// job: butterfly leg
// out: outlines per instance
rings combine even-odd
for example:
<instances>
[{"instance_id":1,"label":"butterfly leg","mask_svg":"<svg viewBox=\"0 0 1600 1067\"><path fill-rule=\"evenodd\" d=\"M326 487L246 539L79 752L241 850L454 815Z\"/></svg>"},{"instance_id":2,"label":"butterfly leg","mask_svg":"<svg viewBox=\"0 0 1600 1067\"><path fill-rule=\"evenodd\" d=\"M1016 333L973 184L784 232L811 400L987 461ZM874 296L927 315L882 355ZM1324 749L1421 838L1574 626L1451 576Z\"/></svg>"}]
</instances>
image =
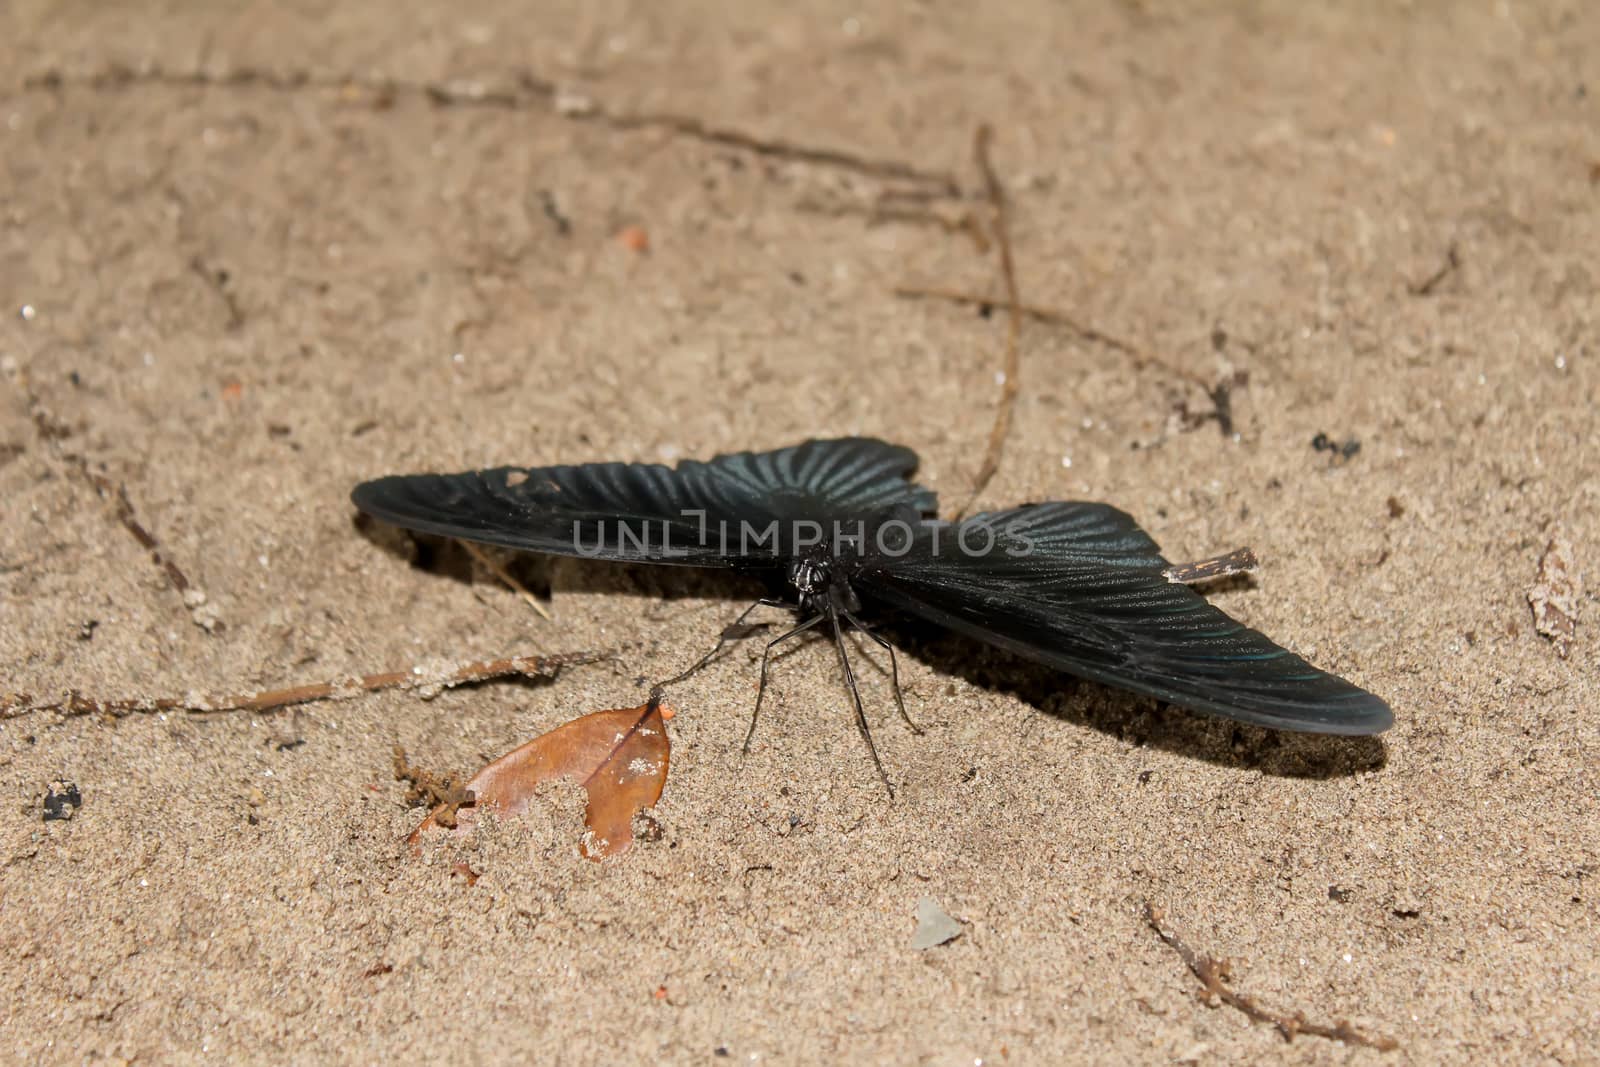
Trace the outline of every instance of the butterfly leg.
<instances>
[{"instance_id":1,"label":"butterfly leg","mask_svg":"<svg viewBox=\"0 0 1600 1067\"><path fill-rule=\"evenodd\" d=\"M925 732L909 716L905 707L899 678L896 653L891 643L881 636L869 629L848 610L840 609L842 616L857 629L886 650L891 661L891 680L896 703L900 716L914 735L921 735Z\"/></svg>"},{"instance_id":2,"label":"butterfly leg","mask_svg":"<svg viewBox=\"0 0 1600 1067\"><path fill-rule=\"evenodd\" d=\"M891 799L894 795L894 790L882 764L871 736L852 669L849 662L839 617L833 606L829 605L825 615L831 624L846 683L853 700L857 727L867 745L869 753Z\"/></svg>"},{"instance_id":3,"label":"butterfly leg","mask_svg":"<svg viewBox=\"0 0 1600 1067\"><path fill-rule=\"evenodd\" d=\"M768 671L770 659L775 646L788 639L811 630L823 621L825 616L819 614L803 622L767 643L763 654L757 700L751 718L750 723L742 749L743 753L748 754L753 740L764 695L768 682Z\"/></svg>"},{"instance_id":4,"label":"butterfly leg","mask_svg":"<svg viewBox=\"0 0 1600 1067\"><path fill-rule=\"evenodd\" d=\"M738 632L747 617L759 607L785 607L790 606L783 601L770 598L761 598L750 604L733 622L723 629L714 647L686 670L675 676L656 685L653 690L662 690L685 680L697 673L713 660L729 642L739 636Z\"/></svg>"}]
</instances>

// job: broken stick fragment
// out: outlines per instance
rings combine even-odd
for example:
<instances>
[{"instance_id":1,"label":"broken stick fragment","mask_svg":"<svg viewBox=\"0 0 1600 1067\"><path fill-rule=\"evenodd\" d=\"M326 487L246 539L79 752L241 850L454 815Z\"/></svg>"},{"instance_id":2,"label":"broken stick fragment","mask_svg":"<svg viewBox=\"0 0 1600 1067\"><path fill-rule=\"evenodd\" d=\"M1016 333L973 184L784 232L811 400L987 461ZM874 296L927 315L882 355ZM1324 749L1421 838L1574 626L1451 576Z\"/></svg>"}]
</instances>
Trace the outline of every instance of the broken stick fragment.
<instances>
[{"instance_id":1,"label":"broken stick fragment","mask_svg":"<svg viewBox=\"0 0 1600 1067\"><path fill-rule=\"evenodd\" d=\"M1258 561L1251 549L1246 547L1225 554L1189 563L1172 565L1162 572L1170 582L1177 584L1194 585L1252 572L1258 568Z\"/></svg>"},{"instance_id":2,"label":"broken stick fragment","mask_svg":"<svg viewBox=\"0 0 1600 1067\"><path fill-rule=\"evenodd\" d=\"M1582 580L1575 562L1572 545L1558 530L1548 543L1540 562L1538 581L1525 595L1532 610L1536 631L1548 639L1559 657L1564 659L1569 655L1577 624L1578 603L1582 595Z\"/></svg>"}]
</instances>

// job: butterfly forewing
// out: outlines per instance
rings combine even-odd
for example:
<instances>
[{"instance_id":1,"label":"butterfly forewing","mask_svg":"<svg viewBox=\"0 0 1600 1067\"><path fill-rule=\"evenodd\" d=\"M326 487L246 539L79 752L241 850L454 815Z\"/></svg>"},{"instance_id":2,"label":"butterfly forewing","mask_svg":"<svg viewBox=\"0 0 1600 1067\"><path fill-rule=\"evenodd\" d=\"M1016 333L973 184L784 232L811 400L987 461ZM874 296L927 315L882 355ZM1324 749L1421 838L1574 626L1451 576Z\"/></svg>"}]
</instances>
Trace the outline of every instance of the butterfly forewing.
<instances>
[{"instance_id":1,"label":"butterfly forewing","mask_svg":"<svg viewBox=\"0 0 1600 1067\"><path fill-rule=\"evenodd\" d=\"M410 529L518 549L607 559L713 567L757 568L782 563L793 555L795 537L830 533L833 521L909 509L919 515L936 507L933 495L906 480L917 464L913 451L877 440L856 438L811 442L770 452L725 454L707 462L687 461L677 465L604 463L536 468L508 467L459 473L392 476L360 484L351 495L356 506L375 517Z\"/></svg>"},{"instance_id":2,"label":"butterfly forewing","mask_svg":"<svg viewBox=\"0 0 1600 1067\"><path fill-rule=\"evenodd\" d=\"M1273 728L1343 734L1376 734L1393 723L1389 707L1375 696L1317 668L1217 609L1187 586L1170 582L1163 572L1170 566L1153 542L1125 512L1099 504L1051 503L974 516L961 524L926 527L903 555L878 554L854 577L858 592L958 631L1090 679L1113 684L1178 704Z\"/></svg>"},{"instance_id":3,"label":"butterfly forewing","mask_svg":"<svg viewBox=\"0 0 1600 1067\"><path fill-rule=\"evenodd\" d=\"M917 457L911 450L872 439L854 438L811 442L771 452L746 452L716 457L707 466L714 469L719 478L738 485L768 515L794 520L810 520L824 523L869 518L907 507L919 514L931 514L938 504L933 493L907 481L917 466Z\"/></svg>"}]
</instances>

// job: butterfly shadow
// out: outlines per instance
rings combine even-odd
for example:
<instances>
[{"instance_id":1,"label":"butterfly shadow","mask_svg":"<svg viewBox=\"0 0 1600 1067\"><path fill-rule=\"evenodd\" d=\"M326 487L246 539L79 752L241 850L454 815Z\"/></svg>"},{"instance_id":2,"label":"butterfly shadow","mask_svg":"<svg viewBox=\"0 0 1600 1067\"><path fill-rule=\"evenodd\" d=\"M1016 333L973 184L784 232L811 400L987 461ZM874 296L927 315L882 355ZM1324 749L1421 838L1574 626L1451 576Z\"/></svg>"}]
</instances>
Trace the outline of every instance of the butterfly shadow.
<instances>
[{"instance_id":1,"label":"butterfly shadow","mask_svg":"<svg viewBox=\"0 0 1600 1067\"><path fill-rule=\"evenodd\" d=\"M677 611L670 602L688 599L727 599L730 603L749 602L771 590L767 583L750 575L724 571L560 557L490 548L484 550L513 580L541 601L548 601L554 592L602 594L665 602L658 608L640 612L647 621L660 621ZM408 531L357 513L351 522L361 536L390 555L427 574L468 585L485 582L501 584L499 579L487 575L470 550L458 539Z\"/></svg>"},{"instance_id":2,"label":"butterfly shadow","mask_svg":"<svg viewBox=\"0 0 1600 1067\"><path fill-rule=\"evenodd\" d=\"M1346 737L1274 730L1198 712L1074 676L1017 655L911 619L896 618L878 631L899 649L940 674L961 679L976 686L1014 696L1053 719L1097 730L1139 747L1151 747L1230 768L1256 770L1275 777L1333 779L1381 769L1387 762L1387 749L1380 737Z\"/></svg>"}]
</instances>

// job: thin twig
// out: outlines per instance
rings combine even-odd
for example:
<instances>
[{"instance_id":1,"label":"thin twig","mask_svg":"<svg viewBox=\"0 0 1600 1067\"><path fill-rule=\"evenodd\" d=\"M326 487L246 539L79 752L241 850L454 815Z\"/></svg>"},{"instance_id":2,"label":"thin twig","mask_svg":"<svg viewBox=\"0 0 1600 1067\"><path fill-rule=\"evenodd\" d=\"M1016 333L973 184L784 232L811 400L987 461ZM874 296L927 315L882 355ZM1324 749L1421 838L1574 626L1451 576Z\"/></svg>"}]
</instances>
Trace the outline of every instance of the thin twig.
<instances>
[{"instance_id":1,"label":"thin twig","mask_svg":"<svg viewBox=\"0 0 1600 1067\"><path fill-rule=\"evenodd\" d=\"M165 552L159 542L138 520L124 485L119 483L114 485L106 478L89 470L79 457L70 456L80 462L80 467L102 497L113 497L118 520L143 548L149 552L152 561L161 567L176 590L181 594L189 590L191 584L185 574Z\"/></svg>"},{"instance_id":2,"label":"thin twig","mask_svg":"<svg viewBox=\"0 0 1600 1067\"><path fill-rule=\"evenodd\" d=\"M758 138L742 131L714 127L695 117L666 113L647 113L627 114L608 111L597 107L591 112L578 112L571 117L598 121L614 129L656 128L699 141L747 151L755 155L790 160L855 172L876 178L911 182L932 188L945 197L960 198L960 184L950 174L926 170L898 160L876 159L841 150L814 147L776 139Z\"/></svg>"},{"instance_id":3,"label":"thin twig","mask_svg":"<svg viewBox=\"0 0 1600 1067\"><path fill-rule=\"evenodd\" d=\"M192 69L172 71L153 65L136 68L117 64L86 76L50 70L24 78L23 89L57 91L76 84L100 91L129 85L255 89L277 92L323 91L382 110L393 106L398 96L419 97L438 108L477 108L518 111L538 106L550 107L567 120L602 125L619 131L660 130L685 138L766 157L806 163L914 185L943 197L960 198L963 192L953 175L898 160L870 157L843 150L760 137L738 130L719 127L693 116L661 112L626 113L609 109L589 97L563 90L555 82L529 72L518 73L511 82L495 85L465 79L425 82L314 73L306 70L283 72L245 67L220 73Z\"/></svg>"},{"instance_id":4,"label":"thin twig","mask_svg":"<svg viewBox=\"0 0 1600 1067\"><path fill-rule=\"evenodd\" d=\"M502 565L476 544L461 539L459 542L475 560L483 565L512 590L518 594L535 612L548 621L553 618L529 590Z\"/></svg>"},{"instance_id":5,"label":"thin twig","mask_svg":"<svg viewBox=\"0 0 1600 1067\"><path fill-rule=\"evenodd\" d=\"M1015 307L1023 315L1045 323L1064 327L1086 340L1100 344L1129 357L1136 369L1154 367L1210 393L1214 387L1200 376L1141 349L1134 344L1081 321L1060 310L1029 304L1012 305L1008 302L979 294L938 287L898 286L893 290L894 296L907 299L934 299L981 307Z\"/></svg>"},{"instance_id":6,"label":"thin twig","mask_svg":"<svg viewBox=\"0 0 1600 1067\"><path fill-rule=\"evenodd\" d=\"M520 656L441 667L418 665L407 669L268 691L222 696L192 693L181 697L96 699L72 691L57 699L38 699L27 694L0 694L0 719L10 719L41 711L57 711L67 716L98 714L116 717L173 711L197 714L237 711L264 712L306 703L352 699L365 694L388 689L436 691L508 677L549 678L565 667L590 663L609 657L605 652L585 651L544 656Z\"/></svg>"},{"instance_id":7,"label":"thin twig","mask_svg":"<svg viewBox=\"0 0 1600 1067\"><path fill-rule=\"evenodd\" d=\"M898 195L899 190L890 189L879 193L871 206L823 198L802 198L795 205L798 210L828 217L863 217L869 226L896 224L936 227L948 234L965 235L971 240L978 255L985 256L989 253L991 241L984 225L973 210L963 210L957 215L950 215L929 207L926 200Z\"/></svg>"},{"instance_id":8,"label":"thin twig","mask_svg":"<svg viewBox=\"0 0 1600 1067\"><path fill-rule=\"evenodd\" d=\"M1421 282L1407 285L1412 295L1421 297L1431 295L1439 285L1460 267L1459 249L1456 243L1452 242L1447 249L1445 262L1433 273Z\"/></svg>"},{"instance_id":9,"label":"thin twig","mask_svg":"<svg viewBox=\"0 0 1600 1067\"><path fill-rule=\"evenodd\" d=\"M118 521L163 571L176 591L181 595L191 589L191 583L184 572L166 553L157 539L139 520L124 485L116 483L92 469L87 459L79 453L60 448L57 443L61 438L69 435L71 431L56 421L44 408L32 390L31 383L24 377L23 384L30 415L38 433L57 457L71 465L95 490L100 497L113 503Z\"/></svg>"},{"instance_id":10,"label":"thin twig","mask_svg":"<svg viewBox=\"0 0 1600 1067\"><path fill-rule=\"evenodd\" d=\"M1345 1021L1330 1025L1309 1022L1300 1011L1289 1016L1266 1009L1252 998L1235 991L1226 984L1229 977L1227 964L1195 951L1175 932L1164 926L1164 913L1146 901L1143 917L1164 943L1173 949L1204 988L1203 998L1209 1002L1213 998L1240 1011L1253 1020L1272 1023L1288 1042L1301 1033L1384 1051L1398 1049L1398 1042L1391 1038L1364 1034Z\"/></svg>"},{"instance_id":11,"label":"thin twig","mask_svg":"<svg viewBox=\"0 0 1600 1067\"><path fill-rule=\"evenodd\" d=\"M1003 361L1001 395L983 460L966 503L956 512L958 522L965 515L985 489L999 468L1019 389L1020 354L1019 341L1023 311L1016 276L1009 234L1006 197L989 157L992 129L986 124L979 126L974 139L974 157L983 179L992 210L993 239L998 246L1001 274L1008 297L1009 322Z\"/></svg>"},{"instance_id":12,"label":"thin twig","mask_svg":"<svg viewBox=\"0 0 1600 1067\"><path fill-rule=\"evenodd\" d=\"M238 331L245 324L245 316L239 301L228 285L228 272L214 268L199 255L191 257L190 269L202 282L216 294L227 314L226 329L230 332Z\"/></svg>"}]
</instances>

